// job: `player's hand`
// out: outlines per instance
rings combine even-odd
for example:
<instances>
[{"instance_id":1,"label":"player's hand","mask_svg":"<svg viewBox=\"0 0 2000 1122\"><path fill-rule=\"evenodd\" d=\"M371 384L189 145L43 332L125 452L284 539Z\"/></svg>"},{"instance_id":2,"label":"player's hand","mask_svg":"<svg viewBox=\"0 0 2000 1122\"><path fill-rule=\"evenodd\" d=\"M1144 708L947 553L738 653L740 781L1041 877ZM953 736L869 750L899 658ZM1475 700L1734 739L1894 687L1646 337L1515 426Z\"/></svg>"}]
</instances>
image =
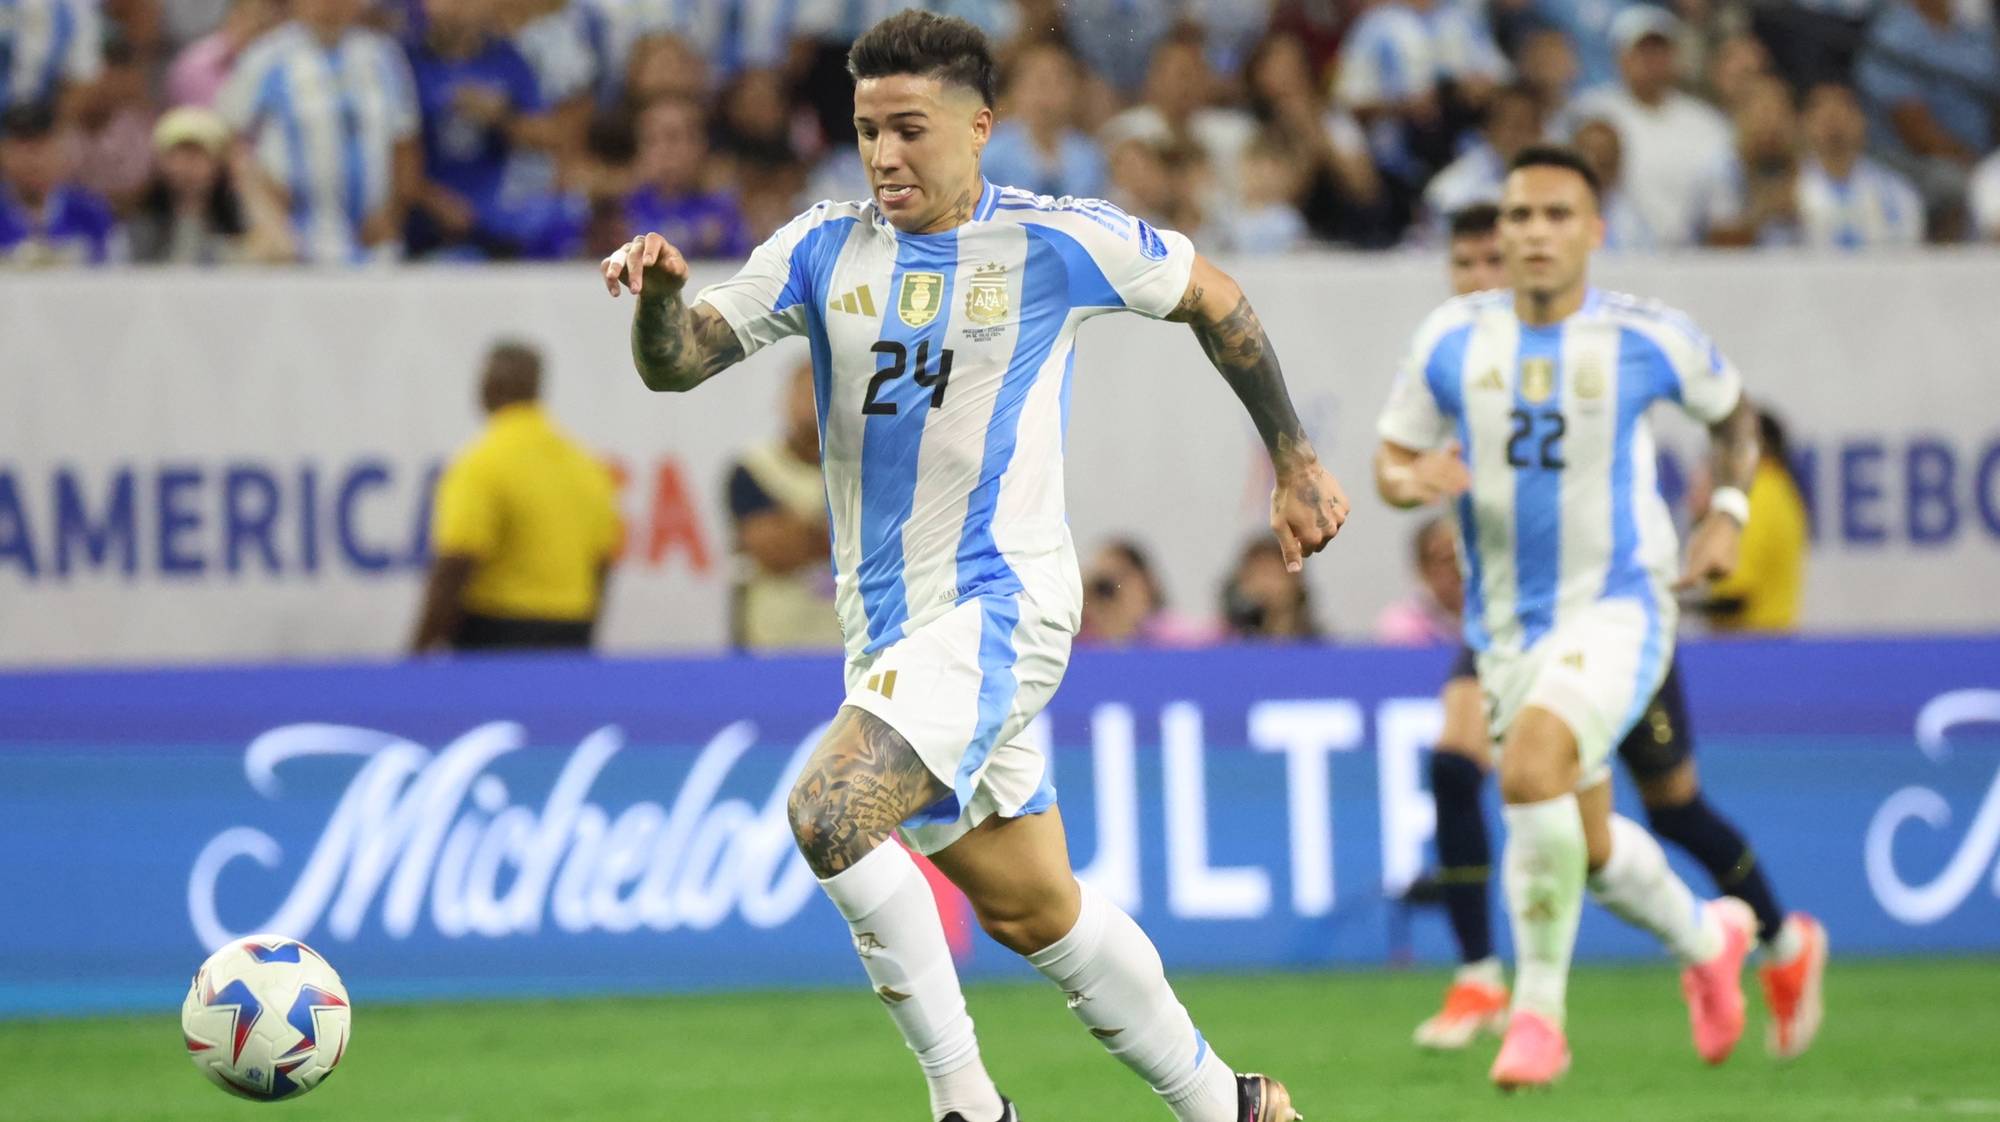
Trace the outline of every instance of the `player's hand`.
<instances>
[{"instance_id":1,"label":"player's hand","mask_svg":"<svg viewBox=\"0 0 2000 1122\"><path fill-rule=\"evenodd\" d=\"M1457 497L1471 488L1472 478L1469 469L1463 460L1459 445L1454 442L1445 448L1421 453L1410 464L1408 478L1413 488L1413 496L1419 505L1426 505Z\"/></svg>"},{"instance_id":2,"label":"player's hand","mask_svg":"<svg viewBox=\"0 0 2000 1122\"><path fill-rule=\"evenodd\" d=\"M617 298L623 285L638 296L649 287L657 294L669 295L680 290L688 280L689 268L682 254L658 233L648 233L635 238L604 259L599 269L610 294Z\"/></svg>"},{"instance_id":3,"label":"player's hand","mask_svg":"<svg viewBox=\"0 0 2000 1122\"><path fill-rule=\"evenodd\" d=\"M1288 572L1300 572L1304 558L1320 551L1337 535L1349 512L1349 503L1342 489L1330 472L1314 457L1294 464L1278 472L1272 499L1271 525Z\"/></svg>"},{"instance_id":4,"label":"player's hand","mask_svg":"<svg viewBox=\"0 0 2000 1122\"><path fill-rule=\"evenodd\" d=\"M1729 575L1737 566L1742 528L1728 515L1712 512L1701 520L1691 535L1684 572L1674 586L1677 591L1687 591Z\"/></svg>"}]
</instances>

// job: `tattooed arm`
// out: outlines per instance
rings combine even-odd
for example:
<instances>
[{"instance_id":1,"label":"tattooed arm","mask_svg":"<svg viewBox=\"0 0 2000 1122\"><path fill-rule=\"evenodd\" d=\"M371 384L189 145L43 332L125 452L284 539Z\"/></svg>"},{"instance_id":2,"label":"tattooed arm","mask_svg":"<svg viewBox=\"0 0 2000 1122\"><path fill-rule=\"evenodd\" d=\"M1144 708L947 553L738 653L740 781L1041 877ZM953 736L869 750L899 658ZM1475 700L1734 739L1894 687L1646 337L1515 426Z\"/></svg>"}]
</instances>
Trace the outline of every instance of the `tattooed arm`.
<instances>
[{"instance_id":1,"label":"tattooed arm","mask_svg":"<svg viewBox=\"0 0 2000 1122\"><path fill-rule=\"evenodd\" d=\"M1348 503L1337 481L1320 463L1294 409L1275 352L1259 318L1234 280L1198 255L1185 295L1168 319L1189 323L1207 356L1247 410L1270 455L1275 477L1271 522L1289 571L1299 571L1304 556L1318 552L1337 534L1348 513Z\"/></svg>"},{"instance_id":2,"label":"tattooed arm","mask_svg":"<svg viewBox=\"0 0 2000 1122\"><path fill-rule=\"evenodd\" d=\"M1715 489L1728 488L1747 495L1760 457L1757 410L1746 395L1741 395L1732 412L1711 427L1710 472ZM1728 576L1737 566L1743 525L1737 516L1712 507L1690 535L1686 567L1675 588L1685 590Z\"/></svg>"},{"instance_id":3,"label":"tattooed arm","mask_svg":"<svg viewBox=\"0 0 2000 1122\"><path fill-rule=\"evenodd\" d=\"M658 234L646 234L623 246L600 264L604 281L614 298L625 285L640 299L632 324L631 343L635 365L644 383L654 391L686 392L745 357L743 347L734 330L718 311L702 302L689 309L682 298L689 270L680 253Z\"/></svg>"}]
</instances>

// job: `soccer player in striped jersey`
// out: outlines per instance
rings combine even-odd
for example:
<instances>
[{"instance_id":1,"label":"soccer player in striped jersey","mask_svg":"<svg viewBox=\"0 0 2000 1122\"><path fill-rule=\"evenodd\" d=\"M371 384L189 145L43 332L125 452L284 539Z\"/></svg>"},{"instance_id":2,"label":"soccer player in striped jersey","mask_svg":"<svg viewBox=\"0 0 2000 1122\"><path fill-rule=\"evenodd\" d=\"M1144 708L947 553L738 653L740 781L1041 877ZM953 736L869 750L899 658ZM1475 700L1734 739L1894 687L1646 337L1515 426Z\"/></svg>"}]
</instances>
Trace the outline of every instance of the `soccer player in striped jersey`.
<instances>
[{"instance_id":1,"label":"soccer player in striped jersey","mask_svg":"<svg viewBox=\"0 0 2000 1122\"><path fill-rule=\"evenodd\" d=\"M1348 504L1301 429L1269 340L1240 288L1175 232L1158 230L1101 201L1037 196L985 182L978 159L992 128L994 65L983 35L964 21L908 11L878 23L850 49L858 145L874 194L867 202L818 204L771 238L736 276L684 302L685 260L656 233L638 237L603 262L603 283L639 296L631 335L635 362L649 388L687 391L779 337L805 334L811 347L840 617L847 645L846 701L793 788L789 811L799 847L851 929L864 969L929 1081L932 1119L979 1122L1017 1117L985 1071L929 888L897 835L965 890L984 929L1063 989L1075 1014L1107 1050L1147 1081L1181 1122L1283 1122L1298 1117L1283 1086L1264 1075L1238 1075L1201 1036L1165 979L1158 953L1130 916L1073 877L1044 749L1024 732L1058 686L1081 615L1081 581L1064 513L1062 449L1079 324L1117 309L1186 323L1256 423L1276 470L1270 522L1293 572L1338 532Z\"/></svg>"},{"instance_id":2,"label":"soccer player in striped jersey","mask_svg":"<svg viewBox=\"0 0 2000 1122\"><path fill-rule=\"evenodd\" d=\"M1498 769L1508 831L1501 876L1515 935L1517 974L1509 1024L1490 1078L1503 1089L1551 1084L1571 1062L1563 1025L1567 976L1585 887L1613 913L1656 935L1680 961L1697 1054L1714 1064L1728 1057L1744 1028L1741 970L1756 924L1749 906L1731 897L1698 905L1648 832L1612 812L1608 759L1659 689L1671 660L1676 608L1673 592L1733 570L1748 501L1739 499L1757 461L1756 422L1736 370L1684 316L1653 303L1595 289L1587 283L1588 259L1604 238L1595 174L1572 150L1537 146L1517 156L1504 185L1499 234L1511 287L1454 298L1425 321L1381 418L1378 485L1399 506L1455 498L1466 574L1465 630L1501 753ZM1644 413L1661 399L1674 402L1709 427L1719 500L1693 534L1678 581L1674 527L1654 479L1654 446ZM1422 453L1455 443L1465 469L1455 477L1423 470Z\"/></svg>"},{"instance_id":3,"label":"soccer player in striped jersey","mask_svg":"<svg viewBox=\"0 0 2000 1122\"><path fill-rule=\"evenodd\" d=\"M1829 945L1821 924L1807 913L1785 915L1758 859L1739 830L1705 800L1693 759L1692 733L1676 660L1670 658L1663 683L1616 751L1640 793L1652 831L1682 848L1706 869L1720 890L1748 902L1756 915L1763 962L1760 973L1771 1017L1767 1027L1767 1050L1779 1059L1794 1059L1810 1047L1820 1024L1820 990ZM1455 658L1442 694L1444 722L1428 771L1436 812L1439 869L1435 877L1462 960L1440 1010L1420 1024L1413 1037L1420 1046L1446 1051L1466 1047L1481 1033L1505 1029L1508 997L1501 965L1492 945L1489 902L1490 844L1480 801L1491 760L1474 650L1466 645ZM1450 215L1449 276L1458 296L1506 287L1506 267L1499 241L1499 207L1478 203ZM1440 492L1459 493L1470 481L1456 448L1427 450L1398 469L1399 455L1390 450L1377 461L1390 477L1384 484L1385 496L1395 502L1399 471Z\"/></svg>"}]
</instances>

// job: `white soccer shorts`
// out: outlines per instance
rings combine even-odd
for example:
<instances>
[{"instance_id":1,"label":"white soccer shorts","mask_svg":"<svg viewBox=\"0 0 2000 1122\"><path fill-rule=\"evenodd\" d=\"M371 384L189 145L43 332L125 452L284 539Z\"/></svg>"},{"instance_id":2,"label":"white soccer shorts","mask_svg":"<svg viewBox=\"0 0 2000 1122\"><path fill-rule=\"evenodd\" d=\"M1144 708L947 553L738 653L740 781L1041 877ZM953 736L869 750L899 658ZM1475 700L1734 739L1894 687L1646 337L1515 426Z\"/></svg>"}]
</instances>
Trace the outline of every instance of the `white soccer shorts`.
<instances>
[{"instance_id":1,"label":"white soccer shorts","mask_svg":"<svg viewBox=\"0 0 2000 1122\"><path fill-rule=\"evenodd\" d=\"M952 793L938 805L902 824L901 835L910 848L927 855L947 847L993 814L1012 817L1047 811L1056 801L1046 746L1023 733L1052 697L1067 668L1072 640L1080 620L1074 556L1065 549L1041 564L1015 564L1029 591L969 599L915 628L883 651L851 660L846 667L846 704L875 715L901 735Z\"/></svg>"},{"instance_id":2,"label":"white soccer shorts","mask_svg":"<svg viewBox=\"0 0 2000 1122\"><path fill-rule=\"evenodd\" d=\"M1646 603L1628 598L1598 600L1585 608L1563 612L1557 625L1522 653L1484 652L1477 659L1479 681L1488 705L1494 743L1502 743L1515 718L1525 706L1543 708L1561 719L1577 740L1580 763L1578 791L1592 787L1608 778L1610 752L1621 742L1659 688L1672 661L1676 609L1671 600L1661 597L1664 609L1651 612Z\"/></svg>"}]
</instances>

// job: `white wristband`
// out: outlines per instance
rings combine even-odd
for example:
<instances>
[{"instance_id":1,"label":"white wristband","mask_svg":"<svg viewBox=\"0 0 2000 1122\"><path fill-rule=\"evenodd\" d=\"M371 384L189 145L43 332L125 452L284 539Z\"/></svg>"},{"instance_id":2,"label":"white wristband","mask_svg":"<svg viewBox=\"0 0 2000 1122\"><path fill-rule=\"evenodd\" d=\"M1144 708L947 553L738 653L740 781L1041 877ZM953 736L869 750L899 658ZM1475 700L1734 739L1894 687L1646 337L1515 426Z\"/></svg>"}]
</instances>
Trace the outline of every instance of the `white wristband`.
<instances>
[{"instance_id":1,"label":"white wristband","mask_svg":"<svg viewBox=\"0 0 2000 1122\"><path fill-rule=\"evenodd\" d=\"M1747 526L1750 510L1749 500L1744 491L1737 487L1716 487L1710 495L1709 504L1710 512L1723 514L1735 520L1741 528Z\"/></svg>"}]
</instances>

